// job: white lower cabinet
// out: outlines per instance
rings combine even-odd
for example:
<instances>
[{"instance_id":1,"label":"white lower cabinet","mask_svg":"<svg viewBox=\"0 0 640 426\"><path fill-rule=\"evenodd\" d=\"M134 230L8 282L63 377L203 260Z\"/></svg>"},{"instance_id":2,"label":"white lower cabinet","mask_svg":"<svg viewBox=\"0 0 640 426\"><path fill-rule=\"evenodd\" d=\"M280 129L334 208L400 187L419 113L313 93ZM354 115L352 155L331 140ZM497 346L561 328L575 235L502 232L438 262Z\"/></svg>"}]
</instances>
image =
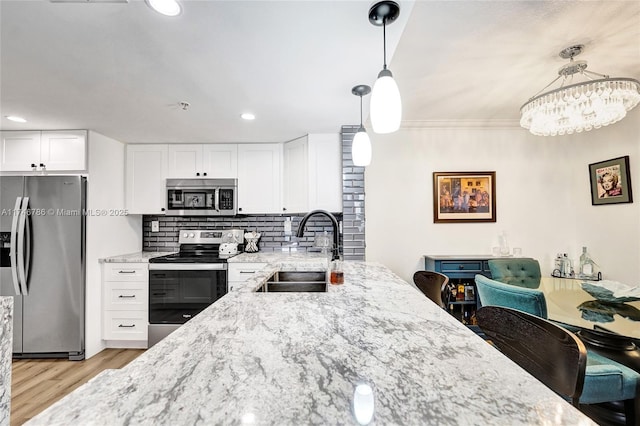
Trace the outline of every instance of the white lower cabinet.
<instances>
[{"instance_id":1,"label":"white lower cabinet","mask_svg":"<svg viewBox=\"0 0 640 426\"><path fill-rule=\"evenodd\" d=\"M253 276L256 272L264 268L268 263L228 263L228 291L230 292L234 291L235 286L242 283Z\"/></svg>"},{"instance_id":2,"label":"white lower cabinet","mask_svg":"<svg viewBox=\"0 0 640 426\"><path fill-rule=\"evenodd\" d=\"M102 304L103 308L102 339L108 341L107 347L131 347L132 342L136 347L147 347L148 331L148 263L103 263L103 289Z\"/></svg>"}]
</instances>

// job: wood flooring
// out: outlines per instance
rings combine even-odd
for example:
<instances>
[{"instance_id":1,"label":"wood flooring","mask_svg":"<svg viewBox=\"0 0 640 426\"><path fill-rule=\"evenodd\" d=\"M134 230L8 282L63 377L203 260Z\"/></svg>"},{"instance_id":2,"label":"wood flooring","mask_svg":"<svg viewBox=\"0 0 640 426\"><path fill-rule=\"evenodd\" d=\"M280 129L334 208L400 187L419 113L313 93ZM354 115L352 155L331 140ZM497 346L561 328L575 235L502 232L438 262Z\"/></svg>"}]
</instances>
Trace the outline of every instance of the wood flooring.
<instances>
[{"instance_id":1,"label":"wood flooring","mask_svg":"<svg viewBox=\"0 0 640 426\"><path fill-rule=\"evenodd\" d=\"M71 361L59 359L39 359L13 360L12 369L11 418L10 422L11 426L21 425L39 413L101 372L106 369L120 369L145 351L140 349L106 349L86 361Z\"/></svg>"}]
</instances>

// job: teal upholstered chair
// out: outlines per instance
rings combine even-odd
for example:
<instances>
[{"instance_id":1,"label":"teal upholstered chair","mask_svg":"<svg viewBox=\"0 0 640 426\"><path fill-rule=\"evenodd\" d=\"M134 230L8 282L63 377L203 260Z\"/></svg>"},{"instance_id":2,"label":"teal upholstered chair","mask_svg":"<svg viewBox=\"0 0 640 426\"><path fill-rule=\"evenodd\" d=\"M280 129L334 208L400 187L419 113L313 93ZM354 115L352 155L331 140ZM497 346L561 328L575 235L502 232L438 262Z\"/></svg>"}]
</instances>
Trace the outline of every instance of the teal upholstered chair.
<instances>
[{"instance_id":1,"label":"teal upholstered chair","mask_svg":"<svg viewBox=\"0 0 640 426\"><path fill-rule=\"evenodd\" d=\"M541 272L539 263L536 259L528 258L514 258L512 259L506 258L504 259L489 259L488 264L493 279L497 281L522 287L531 288L538 288L540 284Z\"/></svg>"},{"instance_id":2,"label":"teal upholstered chair","mask_svg":"<svg viewBox=\"0 0 640 426\"><path fill-rule=\"evenodd\" d=\"M476 275L475 280L480 300L481 306L486 306L490 305L507 307L519 310L547 319L547 307L544 295L541 291L500 282L486 277L482 275Z\"/></svg>"},{"instance_id":3,"label":"teal upholstered chair","mask_svg":"<svg viewBox=\"0 0 640 426\"><path fill-rule=\"evenodd\" d=\"M640 407L640 373L616 362L587 350L575 334L543 318L521 311L499 306L484 306L478 310L476 316L480 327L497 348L547 386L593 417L598 415L589 409L588 404L592 404L617 401L624 401L625 419L628 426L637 424ZM605 421L596 417L595 421Z\"/></svg>"}]
</instances>

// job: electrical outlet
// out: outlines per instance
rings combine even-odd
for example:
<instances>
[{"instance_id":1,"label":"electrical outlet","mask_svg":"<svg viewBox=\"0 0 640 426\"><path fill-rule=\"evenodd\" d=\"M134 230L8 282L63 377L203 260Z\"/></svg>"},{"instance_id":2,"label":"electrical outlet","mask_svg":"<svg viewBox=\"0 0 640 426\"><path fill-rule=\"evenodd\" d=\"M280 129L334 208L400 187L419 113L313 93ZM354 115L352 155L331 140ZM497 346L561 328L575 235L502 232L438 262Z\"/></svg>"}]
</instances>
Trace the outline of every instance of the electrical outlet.
<instances>
[{"instance_id":1,"label":"electrical outlet","mask_svg":"<svg viewBox=\"0 0 640 426\"><path fill-rule=\"evenodd\" d=\"M159 232L159 221L156 220L151 222L151 232Z\"/></svg>"}]
</instances>

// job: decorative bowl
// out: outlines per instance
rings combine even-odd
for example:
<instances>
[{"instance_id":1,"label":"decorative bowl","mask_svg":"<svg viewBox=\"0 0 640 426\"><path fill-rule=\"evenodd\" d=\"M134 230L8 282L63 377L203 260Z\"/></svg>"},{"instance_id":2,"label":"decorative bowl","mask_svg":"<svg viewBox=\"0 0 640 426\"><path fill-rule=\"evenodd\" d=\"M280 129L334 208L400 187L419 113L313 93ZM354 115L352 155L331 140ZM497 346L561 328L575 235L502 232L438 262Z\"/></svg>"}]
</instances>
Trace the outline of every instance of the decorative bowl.
<instances>
[{"instance_id":1,"label":"decorative bowl","mask_svg":"<svg viewBox=\"0 0 640 426\"><path fill-rule=\"evenodd\" d=\"M631 302L640 300L640 286L633 287L616 281L602 280L603 281L583 282L581 284L582 289L599 301L610 303L619 303Z\"/></svg>"}]
</instances>

